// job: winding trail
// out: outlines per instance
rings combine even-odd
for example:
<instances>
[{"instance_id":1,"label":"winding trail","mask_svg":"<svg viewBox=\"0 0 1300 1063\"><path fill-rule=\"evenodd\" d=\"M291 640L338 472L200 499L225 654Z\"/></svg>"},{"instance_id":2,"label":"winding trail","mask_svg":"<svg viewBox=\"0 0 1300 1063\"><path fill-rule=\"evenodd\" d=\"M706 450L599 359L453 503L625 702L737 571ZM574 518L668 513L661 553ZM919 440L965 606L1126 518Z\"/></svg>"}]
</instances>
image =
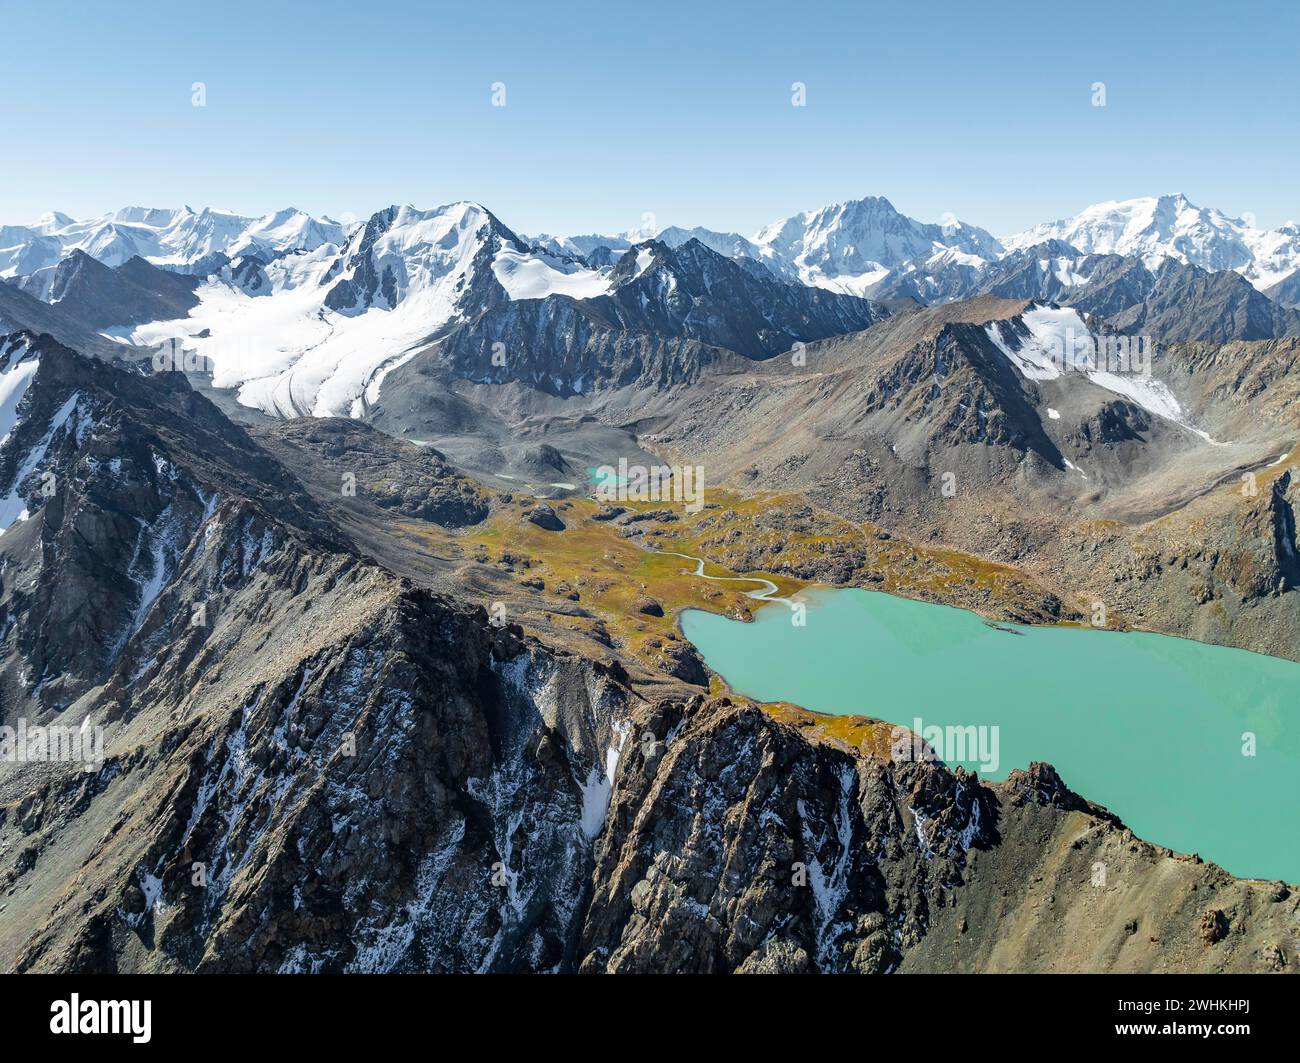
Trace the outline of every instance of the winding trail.
<instances>
[{"instance_id":1,"label":"winding trail","mask_svg":"<svg viewBox=\"0 0 1300 1063\"><path fill-rule=\"evenodd\" d=\"M762 585L762 589L743 592L751 600L766 602L773 601L780 602L794 610L795 604L791 598L780 596L778 586L772 581L762 577L730 577L709 575L704 570L707 561L701 558L674 551L654 550L654 552L667 556L674 556L695 562L696 567L694 575L704 579L719 582L735 582L756 583Z\"/></svg>"}]
</instances>

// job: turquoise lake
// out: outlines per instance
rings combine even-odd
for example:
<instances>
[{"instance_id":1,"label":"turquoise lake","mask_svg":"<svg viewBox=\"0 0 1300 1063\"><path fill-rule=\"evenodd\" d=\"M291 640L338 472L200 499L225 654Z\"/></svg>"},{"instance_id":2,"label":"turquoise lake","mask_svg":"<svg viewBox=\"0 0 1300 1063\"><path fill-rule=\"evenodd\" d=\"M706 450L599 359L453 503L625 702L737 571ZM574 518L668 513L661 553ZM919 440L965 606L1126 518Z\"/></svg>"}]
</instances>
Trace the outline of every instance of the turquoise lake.
<instances>
[{"instance_id":1,"label":"turquoise lake","mask_svg":"<svg viewBox=\"0 0 1300 1063\"><path fill-rule=\"evenodd\" d=\"M782 602L765 605L748 624L693 609L682 614L682 631L737 692L761 701L789 701L823 713L869 715L911 728L918 717L926 726L986 728L986 755L996 732L997 769L983 771L972 748L960 760L939 754L995 781L1035 760L1052 763L1070 788L1115 813L1140 837L1181 852L1196 852L1238 876L1300 881L1300 663L1154 634L1001 625L1001 631L971 612L852 589L805 592L806 626L793 626L794 612ZM1253 733L1255 756L1243 755L1245 731Z\"/></svg>"}]
</instances>

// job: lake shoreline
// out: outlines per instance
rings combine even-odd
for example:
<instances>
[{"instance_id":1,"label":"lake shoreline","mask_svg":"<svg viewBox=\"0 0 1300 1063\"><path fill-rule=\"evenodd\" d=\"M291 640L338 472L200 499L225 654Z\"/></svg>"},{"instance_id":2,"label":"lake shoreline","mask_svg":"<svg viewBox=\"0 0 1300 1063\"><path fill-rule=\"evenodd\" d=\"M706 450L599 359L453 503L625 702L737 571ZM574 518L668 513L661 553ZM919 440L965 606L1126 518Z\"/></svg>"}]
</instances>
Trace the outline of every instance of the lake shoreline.
<instances>
[{"instance_id":1,"label":"lake shoreline","mask_svg":"<svg viewBox=\"0 0 1300 1063\"><path fill-rule=\"evenodd\" d=\"M1300 879L1300 853L1277 849L1274 838L1287 836L1282 810L1300 803L1300 666L1283 658L1151 632L1128 631L1129 639L1090 640L1082 633L1104 629L992 624L972 611L860 588L816 588L807 597L806 623L786 624L781 613L760 608L745 621L699 608L681 610L676 624L730 693L761 703L787 703L823 717L864 716L915 731L918 723L992 738L993 767L965 749L938 749L939 758L995 782L1035 761L1051 762L1077 791L1120 815L1139 835L1174 851L1202 853L1221 865L1263 879Z\"/></svg>"}]
</instances>

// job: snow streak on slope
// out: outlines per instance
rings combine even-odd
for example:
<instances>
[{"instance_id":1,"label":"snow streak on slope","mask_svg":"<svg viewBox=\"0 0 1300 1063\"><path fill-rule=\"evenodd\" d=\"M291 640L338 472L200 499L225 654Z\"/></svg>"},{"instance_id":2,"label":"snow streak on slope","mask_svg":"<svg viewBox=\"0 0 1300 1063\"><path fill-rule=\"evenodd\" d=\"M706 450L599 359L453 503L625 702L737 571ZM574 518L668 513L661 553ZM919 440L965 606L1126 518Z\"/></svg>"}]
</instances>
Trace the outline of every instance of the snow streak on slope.
<instances>
[{"instance_id":1,"label":"snow streak on slope","mask_svg":"<svg viewBox=\"0 0 1300 1063\"><path fill-rule=\"evenodd\" d=\"M1088 332L1078 315L1073 310L1034 310L1025 313L1022 318L1031 335L1028 339L1020 340L1016 337L1003 338L1004 322L995 321L986 326L986 332L992 342L1025 378L1036 381L1056 379L1062 375L1062 352L1073 349L1075 336L1087 336ZM1078 327L1078 331L1066 337L1065 330Z\"/></svg>"},{"instance_id":2,"label":"snow streak on slope","mask_svg":"<svg viewBox=\"0 0 1300 1063\"><path fill-rule=\"evenodd\" d=\"M1081 360L1097 350L1096 341L1078 312L1072 309L1036 306L1019 317L1030 334L1026 337L1015 334L1010 322L993 321L985 329L987 336L1025 378L1036 381L1056 380L1075 372L1095 385L1125 398L1149 412L1178 424L1212 443L1210 437L1192 425L1165 383L1139 372L1115 372L1103 356L1093 354L1093 367ZM1052 419L1060 418L1049 409Z\"/></svg>"},{"instance_id":3,"label":"snow streak on slope","mask_svg":"<svg viewBox=\"0 0 1300 1063\"><path fill-rule=\"evenodd\" d=\"M28 511L20 490L22 484L39 466L56 434L64 427L76 408L79 395L75 391L65 402L52 419L45 435L25 456L5 494L0 497L0 536L16 522L28 520Z\"/></svg>"},{"instance_id":4,"label":"snow streak on slope","mask_svg":"<svg viewBox=\"0 0 1300 1063\"><path fill-rule=\"evenodd\" d=\"M26 352L26 344L13 345L5 354L0 372L0 447L6 441L18 422L17 408L39 366L39 359L34 356L22 357Z\"/></svg>"}]
</instances>

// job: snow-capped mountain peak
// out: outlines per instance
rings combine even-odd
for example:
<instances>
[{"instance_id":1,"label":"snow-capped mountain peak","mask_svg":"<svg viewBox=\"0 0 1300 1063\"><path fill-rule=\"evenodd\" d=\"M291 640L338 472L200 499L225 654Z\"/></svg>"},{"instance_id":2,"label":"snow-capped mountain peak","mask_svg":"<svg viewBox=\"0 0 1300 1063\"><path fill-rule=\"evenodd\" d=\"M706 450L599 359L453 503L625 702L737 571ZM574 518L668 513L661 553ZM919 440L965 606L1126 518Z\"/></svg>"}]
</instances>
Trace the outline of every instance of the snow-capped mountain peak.
<instances>
[{"instance_id":1,"label":"snow-capped mountain peak","mask_svg":"<svg viewBox=\"0 0 1300 1063\"><path fill-rule=\"evenodd\" d=\"M952 218L943 224L922 223L902 214L884 197L867 197L800 213L762 228L753 239L761 261L780 274L806 283L854 294L863 294L894 271L913 261L925 261L950 249L984 262L999 257L1003 247L986 231Z\"/></svg>"},{"instance_id":2,"label":"snow-capped mountain peak","mask_svg":"<svg viewBox=\"0 0 1300 1063\"><path fill-rule=\"evenodd\" d=\"M1035 226L1003 240L1008 250L1018 250L1051 239L1063 240L1086 254L1136 255L1152 270L1168 258L1214 271L1233 270L1241 273L1258 288L1267 288L1300 268L1300 233L1293 225L1270 231L1255 227L1250 218L1233 218L1216 209L1198 207L1180 192L1163 195L1095 204L1068 218Z\"/></svg>"},{"instance_id":3,"label":"snow-capped mountain peak","mask_svg":"<svg viewBox=\"0 0 1300 1063\"><path fill-rule=\"evenodd\" d=\"M763 227L752 237L700 227L669 226L652 232L638 230L618 234L564 237L538 236L529 241L557 253L587 257L603 247L619 253L652 238L675 250L693 239L728 258L757 260L782 279L850 294L863 295L893 272L915 262L922 262L950 251L970 262L996 260L1003 252L1000 244L989 232L951 217L937 224L922 223L899 213L885 197L865 197L802 212Z\"/></svg>"},{"instance_id":4,"label":"snow-capped mountain peak","mask_svg":"<svg viewBox=\"0 0 1300 1063\"><path fill-rule=\"evenodd\" d=\"M200 302L185 318L124 330L123 337L149 345L175 340L210 360L216 387L238 387L240 402L276 415L359 415L378 400L385 375L456 324L473 319L494 303L559 294L585 299L607 291L606 275L572 258L531 247L480 204L462 200L429 210L394 205L377 212L348 236L341 247L330 243L264 259L244 258L221 269L194 291ZM246 232L245 247L287 228L298 233L320 221L284 211L268 216L261 229Z\"/></svg>"},{"instance_id":5,"label":"snow-capped mountain peak","mask_svg":"<svg viewBox=\"0 0 1300 1063\"><path fill-rule=\"evenodd\" d=\"M1069 219L1036 227L1001 243L984 230L948 215L941 223L923 223L900 213L883 197L864 197L797 214L761 229L753 238L702 228L666 227L655 236L520 237L480 203L459 201L429 210L393 204L352 227L289 206L255 218L215 209L127 207L82 222L53 211L32 224L0 227L0 277L13 278L28 297L80 306L92 341L108 336L153 346L173 339L210 361L215 386L239 389L240 402L276 415L359 415L378 402L384 376L420 350L513 301L611 296L626 318L716 340L728 299L757 309L728 323L731 349L771 356L772 346L798 334L770 323L814 311L824 335L832 326L851 331L870 325L870 309L842 302L844 294L937 303L984 291L1010 298L1087 299L1102 310L1116 298L1156 316L1169 312L1159 299L1201 281L1124 273L1180 263L1212 271L1237 270L1261 288L1273 277L1294 286L1300 261L1300 233L1294 224L1268 232L1174 194L1098 204ZM1286 334L1276 305L1251 305L1248 328L1210 316L1200 326L1245 336ZM839 293L830 301L790 290L801 284ZM1295 305L1300 292L1272 293L1281 305ZM1244 299L1220 286L1214 290L1236 308Z\"/></svg>"},{"instance_id":6,"label":"snow-capped mountain peak","mask_svg":"<svg viewBox=\"0 0 1300 1063\"><path fill-rule=\"evenodd\" d=\"M43 234L48 234L75 223L70 216L58 211L50 211L41 215L31 228Z\"/></svg>"}]
</instances>

